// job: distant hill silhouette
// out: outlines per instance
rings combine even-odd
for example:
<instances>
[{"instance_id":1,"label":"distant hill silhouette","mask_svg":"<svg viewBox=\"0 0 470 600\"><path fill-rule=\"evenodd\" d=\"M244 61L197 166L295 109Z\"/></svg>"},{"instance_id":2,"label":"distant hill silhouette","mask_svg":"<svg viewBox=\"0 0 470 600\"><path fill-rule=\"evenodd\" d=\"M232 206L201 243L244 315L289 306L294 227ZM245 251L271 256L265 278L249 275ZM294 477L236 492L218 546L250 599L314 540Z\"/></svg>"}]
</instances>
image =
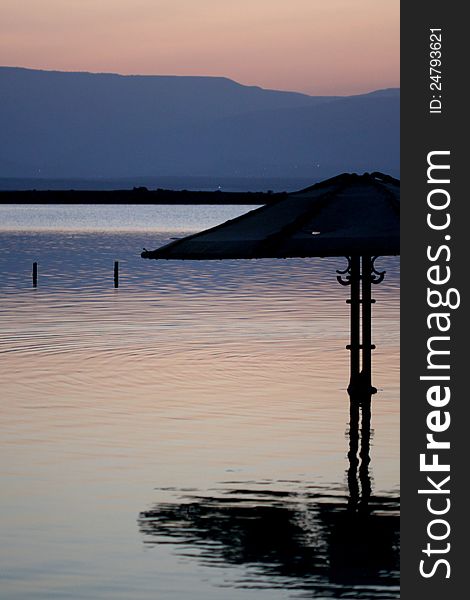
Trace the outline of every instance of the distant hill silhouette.
<instances>
[{"instance_id":1,"label":"distant hill silhouette","mask_svg":"<svg viewBox=\"0 0 470 600\"><path fill-rule=\"evenodd\" d=\"M353 97L318 97L241 85L229 79L212 77L134 76L44 71L0 66L0 177L89 178L144 177L206 177L266 179L284 177L304 178L313 181L344 171L382 171L397 176L399 167L399 90L391 89Z\"/></svg>"}]
</instances>

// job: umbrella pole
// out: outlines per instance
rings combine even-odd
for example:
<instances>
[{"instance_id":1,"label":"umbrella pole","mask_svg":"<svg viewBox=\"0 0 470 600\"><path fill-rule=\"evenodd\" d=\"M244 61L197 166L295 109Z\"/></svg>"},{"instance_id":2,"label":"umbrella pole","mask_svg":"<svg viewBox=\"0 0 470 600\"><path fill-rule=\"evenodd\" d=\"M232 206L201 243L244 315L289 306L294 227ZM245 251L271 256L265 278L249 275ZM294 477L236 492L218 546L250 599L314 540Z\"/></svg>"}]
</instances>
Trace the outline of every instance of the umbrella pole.
<instances>
[{"instance_id":1,"label":"umbrella pole","mask_svg":"<svg viewBox=\"0 0 470 600\"><path fill-rule=\"evenodd\" d=\"M350 379L348 388L348 392L352 398L359 386L360 382L360 305L360 283L361 279L360 270L360 256L352 256L348 258L348 267L343 271L336 271L340 275L336 278L340 284L346 286L351 286L350 298L346 301L350 306L350 343L346 347L350 352ZM347 274L346 278L342 276Z\"/></svg>"},{"instance_id":2,"label":"umbrella pole","mask_svg":"<svg viewBox=\"0 0 470 600\"><path fill-rule=\"evenodd\" d=\"M351 401L361 404L370 403L371 395L378 391L372 385L372 351L376 347L371 343L372 305L376 301L372 298L371 285L382 283L386 271L380 272L375 269L374 263L377 257L372 257L367 256L348 256L348 266L344 271L338 270L337 280L342 286L351 286L350 298L346 301L350 306L350 344L346 345L350 352L350 378L348 389ZM362 355L362 370L361 367L361 353Z\"/></svg>"},{"instance_id":3,"label":"umbrella pole","mask_svg":"<svg viewBox=\"0 0 470 600\"><path fill-rule=\"evenodd\" d=\"M360 375L360 277L360 258L357 256L351 256L351 287L350 310L350 378L349 388L353 389L357 387Z\"/></svg>"},{"instance_id":4,"label":"umbrella pole","mask_svg":"<svg viewBox=\"0 0 470 600\"><path fill-rule=\"evenodd\" d=\"M373 303L371 291L372 275L372 262L370 256L363 256L362 259L362 348L362 364L361 383L363 387L364 394L373 393L376 391L372 386L372 351L375 347L372 343L371 329L372 321L372 303Z\"/></svg>"}]
</instances>

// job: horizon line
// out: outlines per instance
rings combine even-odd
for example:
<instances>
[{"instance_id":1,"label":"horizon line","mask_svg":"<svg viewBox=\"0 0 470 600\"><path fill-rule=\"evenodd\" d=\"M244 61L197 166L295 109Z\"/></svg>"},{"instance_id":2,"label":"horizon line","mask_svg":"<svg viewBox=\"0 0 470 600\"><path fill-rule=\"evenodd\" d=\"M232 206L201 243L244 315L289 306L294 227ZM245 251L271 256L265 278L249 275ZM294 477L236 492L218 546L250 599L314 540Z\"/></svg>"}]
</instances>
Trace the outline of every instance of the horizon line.
<instances>
[{"instance_id":1,"label":"horizon line","mask_svg":"<svg viewBox=\"0 0 470 600\"><path fill-rule=\"evenodd\" d=\"M344 98L368 95L377 92L392 90L401 90L400 86L393 86L382 88L371 89L368 91L351 94L334 94L330 95L324 94L312 94L301 91L286 89L267 88L259 85L255 85L245 84L225 75L185 75L163 74L122 73L107 71L71 70L63 70L52 68L47 68L29 67L14 65L0 65L0 69L12 69L41 72L54 73L92 75L105 75L126 78L137 77L141 78L164 77L170 78L217 79L226 80L243 87L256 88L266 91L270 91L283 92L297 94L309 97L321 97Z\"/></svg>"}]
</instances>

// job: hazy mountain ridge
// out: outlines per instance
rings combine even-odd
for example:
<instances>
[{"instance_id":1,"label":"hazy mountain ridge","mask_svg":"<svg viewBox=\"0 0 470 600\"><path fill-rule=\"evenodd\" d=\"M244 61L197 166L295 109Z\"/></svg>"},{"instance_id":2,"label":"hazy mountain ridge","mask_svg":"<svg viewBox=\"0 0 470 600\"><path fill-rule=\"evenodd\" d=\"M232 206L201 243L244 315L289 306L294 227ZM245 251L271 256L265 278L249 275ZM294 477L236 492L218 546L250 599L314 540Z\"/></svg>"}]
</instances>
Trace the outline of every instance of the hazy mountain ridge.
<instances>
[{"instance_id":1,"label":"hazy mountain ridge","mask_svg":"<svg viewBox=\"0 0 470 600\"><path fill-rule=\"evenodd\" d=\"M342 171L379 170L398 176L399 160L399 91L391 89L350 97L317 97L291 92L283 92L242 85L225 78L156 76L125 76L110 74L69 73L0 67L0 127L2 142L0 153L0 177L122 177L145 176L300 177L316 179Z\"/></svg>"}]
</instances>

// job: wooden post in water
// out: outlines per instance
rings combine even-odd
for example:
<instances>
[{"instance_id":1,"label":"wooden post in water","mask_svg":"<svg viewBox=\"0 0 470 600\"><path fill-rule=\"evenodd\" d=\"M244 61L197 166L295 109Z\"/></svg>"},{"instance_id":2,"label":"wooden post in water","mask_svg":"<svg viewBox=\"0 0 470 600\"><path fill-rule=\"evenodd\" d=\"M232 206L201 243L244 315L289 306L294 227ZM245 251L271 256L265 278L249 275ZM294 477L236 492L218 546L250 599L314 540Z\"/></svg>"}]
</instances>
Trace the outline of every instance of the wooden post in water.
<instances>
[{"instance_id":1,"label":"wooden post in water","mask_svg":"<svg viewBox=\"0 0 470 600\"><path fill-rule=\"evenodd\" d=\"M114 287L117 288L119 287L119 263L120 262L116 261L114 263Z\"/></svg>"},{"instance_id":2,"label":"wooden post in water","mask_svg":"<svg viewBox=\"0 0 470 600\"><path fill-rule=\"evenodd\" d=\"M38 276L38 264L37 262L33 262L32 269L32 283L34 288L38 287L37 286Z\"/></svg>"}]
</instances>

